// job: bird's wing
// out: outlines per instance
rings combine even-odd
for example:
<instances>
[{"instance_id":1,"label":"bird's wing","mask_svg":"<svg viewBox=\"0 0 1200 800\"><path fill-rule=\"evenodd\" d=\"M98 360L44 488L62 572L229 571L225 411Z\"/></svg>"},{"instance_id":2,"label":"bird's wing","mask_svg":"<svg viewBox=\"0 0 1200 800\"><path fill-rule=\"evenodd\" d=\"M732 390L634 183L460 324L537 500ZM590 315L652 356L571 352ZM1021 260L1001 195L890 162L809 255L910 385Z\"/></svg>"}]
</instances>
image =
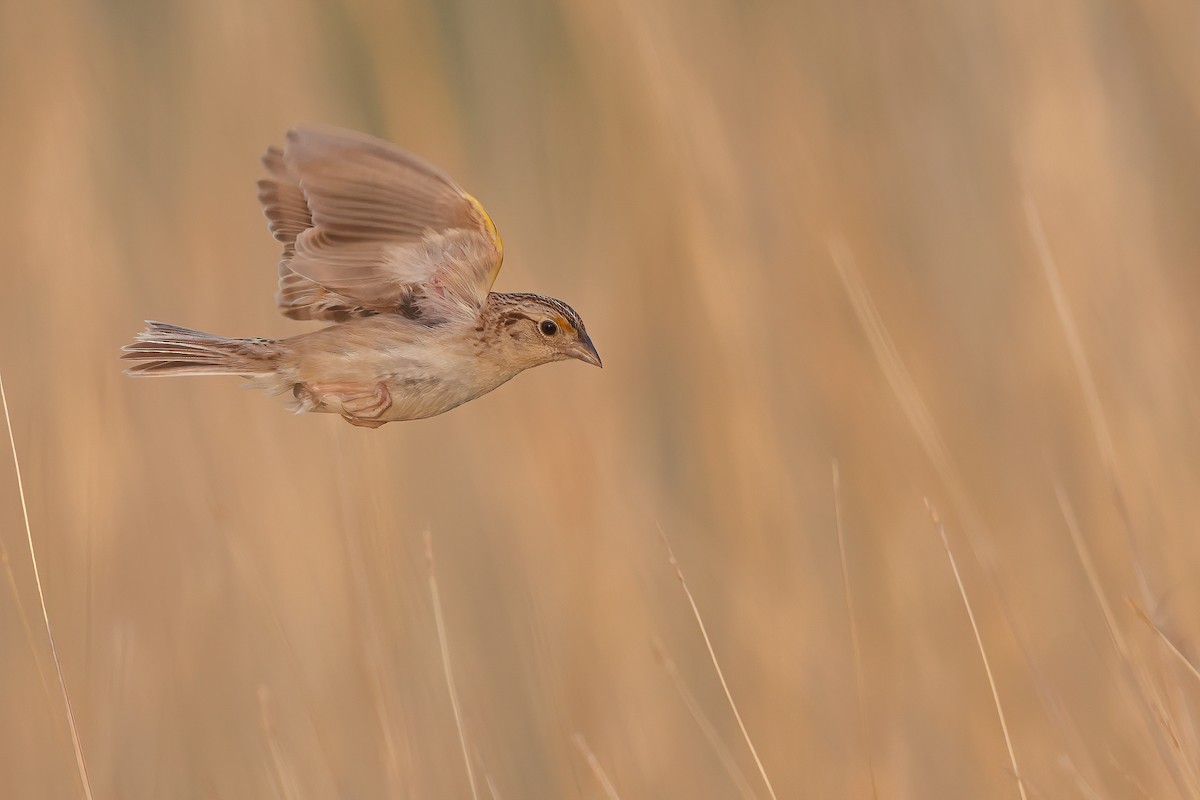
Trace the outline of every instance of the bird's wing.
<instances>
[{"instance_id":1,"label":"bird's wing","mask_svg":"<svg viewBox=\"0 0 1200 800\"><path fill-rule=\"evenodd\" d=\"M397 312L432 325L458 315L475 316L502 265L503 249L496 227L480 203L435 166L387 142L361 134L333 129L292 129L283 148L270 147L262 159L269 177L259 181L259 195L273 235L282 245L277 300L284 314L292 318L335 320L381 312Z\"/></svg>"}]
</instances>

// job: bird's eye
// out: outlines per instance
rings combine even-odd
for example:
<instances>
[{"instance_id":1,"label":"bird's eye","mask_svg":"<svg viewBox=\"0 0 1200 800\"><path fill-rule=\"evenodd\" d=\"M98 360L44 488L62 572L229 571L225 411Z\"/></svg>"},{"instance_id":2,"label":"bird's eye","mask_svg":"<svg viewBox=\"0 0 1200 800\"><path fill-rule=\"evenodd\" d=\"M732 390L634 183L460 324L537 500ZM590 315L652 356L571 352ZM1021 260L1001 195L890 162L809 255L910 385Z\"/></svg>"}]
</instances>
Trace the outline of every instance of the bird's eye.
<instances>
[{"instance_id":1,"label":"bird's eye","mask_svg":"<svg viewBox=\"0 0 1200 800\"><path fill-rule=\"evenodd\" d=\"M540 323L540 331L546 336L554 336L558 331L558 327L555 322L549 320L545 320Z\"/></svg>"}]
</instances>

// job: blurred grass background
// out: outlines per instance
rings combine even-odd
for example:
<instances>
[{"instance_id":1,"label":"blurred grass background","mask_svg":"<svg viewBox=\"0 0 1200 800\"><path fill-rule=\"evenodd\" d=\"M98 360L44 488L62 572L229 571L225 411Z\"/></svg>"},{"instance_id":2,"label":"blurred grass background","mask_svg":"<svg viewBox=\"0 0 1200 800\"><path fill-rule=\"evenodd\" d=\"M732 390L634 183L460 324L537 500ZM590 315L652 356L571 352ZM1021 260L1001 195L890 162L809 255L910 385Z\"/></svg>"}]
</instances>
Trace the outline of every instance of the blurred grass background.
<instances>
[{"instance_id":1,"label":"blurred grass background","mask_svg":"<svg viewBox=\"0 0 1200 800\"><path fill-rule=\"evenodd\" d=\"M1196 678L1124 601L1134 599L1191 659L1200 633L1200 404L1196 379L1200 340L1200 9L1185 1L739 3L732 0L363 2L59 0L0 5L0 270L6 295L0 351L48 602L96 798L468 797L470 793L439 653L421 535L430 529L468 749L478 776L504 798L604 797L572 737L582 733L622 799L743 797L678 690L660 646L760 797L765 797L658 535L669 533L744 718L780 797L872 797L909 798L1018 796L979 653L924 497L940 509L974 604L1031 797L1200 797ZM254 199L259 154L295 123L351 126L393 140L442 165L485 204L503 232L508 258L496 288L560 296L582 312L607 367L548 366L445 416L366 432L330 416L291 417L277 403L218 378L135 383L121 375L116 351L149 317L234 336L284 336L303 330L272 307L277 250ZM0 539L13 574L0 600L0 778L5 798L82 797L34 588L12 465L0 467ZM862 662L864 732L838 550L830 465L835 459ZM1099 580L1093 592L1067 525L1071 514Z\"/></svg>"}]
</instances>

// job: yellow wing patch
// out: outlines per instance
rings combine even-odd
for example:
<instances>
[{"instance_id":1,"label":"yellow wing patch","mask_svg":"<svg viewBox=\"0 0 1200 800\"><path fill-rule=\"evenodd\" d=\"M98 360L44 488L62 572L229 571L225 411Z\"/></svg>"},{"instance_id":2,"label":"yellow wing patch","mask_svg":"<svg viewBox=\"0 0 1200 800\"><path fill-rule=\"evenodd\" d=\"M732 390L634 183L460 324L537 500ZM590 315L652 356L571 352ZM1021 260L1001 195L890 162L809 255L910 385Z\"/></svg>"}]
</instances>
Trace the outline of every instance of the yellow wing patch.
<instances>
[{"instance_id":1,"label":"yellow wing patch","mask_svg":"<svg viewBox=\"0 0 1200 800\"><path fill-rule=\"evenodd\" d=\"M496 261L488 278L486 289L490 289L501 268L504 256L502 240L495 224L479 200L470 194L463 192L466 198L477 211L487 233L494 243L497 254Z\"/></svg>"}]
</instances>

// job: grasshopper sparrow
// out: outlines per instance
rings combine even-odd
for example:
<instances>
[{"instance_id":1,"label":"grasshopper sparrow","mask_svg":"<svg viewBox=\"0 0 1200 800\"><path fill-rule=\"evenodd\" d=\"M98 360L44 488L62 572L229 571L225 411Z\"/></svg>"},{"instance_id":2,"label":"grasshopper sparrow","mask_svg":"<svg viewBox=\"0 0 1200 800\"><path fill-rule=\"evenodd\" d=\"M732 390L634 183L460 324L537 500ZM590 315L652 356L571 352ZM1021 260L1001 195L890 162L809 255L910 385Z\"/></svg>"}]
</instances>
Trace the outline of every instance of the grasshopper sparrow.
<instances>
[{"instance_id":1,"label":"grasshopper sparrow","mask_svg":"<svg viewBox=\"0 0 1200 800\"><path fill-rule=\"evenodd\" d=\"M125 371L132 376L238 375L273 393L291 393L296 412L336 412L351 424L367 427L437 415L489 392L530 367L571 357L601 367L601 361L578 314L563 302L535 294L490 292L504 257L498 230L479 202L440 169L387 142L353 132L330 129L296 129L288 132L284 148L270 147L262 159L268 176L257 183L271 233L282 245L276 302L290 319L333 321L329 327L285 339L227 338L153 321L124 350L123 358L138 362Z\"/></svg>"}]
</instances>

